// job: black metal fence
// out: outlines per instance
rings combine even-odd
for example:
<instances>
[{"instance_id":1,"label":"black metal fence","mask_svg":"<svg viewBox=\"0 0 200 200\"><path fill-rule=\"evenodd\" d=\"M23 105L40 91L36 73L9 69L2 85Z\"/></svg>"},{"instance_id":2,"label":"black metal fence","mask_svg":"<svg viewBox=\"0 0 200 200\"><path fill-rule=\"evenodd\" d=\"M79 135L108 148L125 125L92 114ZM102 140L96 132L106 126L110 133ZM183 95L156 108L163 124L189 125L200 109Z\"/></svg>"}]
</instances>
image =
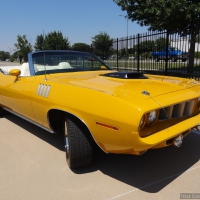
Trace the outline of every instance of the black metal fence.
<instances>
[{"instance_id":1,"label":"black metal fence","mask_svg":"<svg viewBox=\"0 0 200 200\"><path fill-rule=\"evenodd\" d=\"M110 46L107 44L98 44L98 49L91 45L93 52L98 55L103 59L113 68L119 71L141 71L145 73L155 74L184 77L187 78L192 78L200 80L200 44L199 37L197 37L195 45L194 62L194 67L193 73L188 73L188 53L190 49L190 36L181 37L180 35L176 34L169 34L166 32L149 32L144 34L139 34L132 36L121 38L114 39L112 44ZM173 53L168 52L170 51L169 47L173 49ZM178 55L178 50L180 50Z\"/></svg>"}]
</instances>

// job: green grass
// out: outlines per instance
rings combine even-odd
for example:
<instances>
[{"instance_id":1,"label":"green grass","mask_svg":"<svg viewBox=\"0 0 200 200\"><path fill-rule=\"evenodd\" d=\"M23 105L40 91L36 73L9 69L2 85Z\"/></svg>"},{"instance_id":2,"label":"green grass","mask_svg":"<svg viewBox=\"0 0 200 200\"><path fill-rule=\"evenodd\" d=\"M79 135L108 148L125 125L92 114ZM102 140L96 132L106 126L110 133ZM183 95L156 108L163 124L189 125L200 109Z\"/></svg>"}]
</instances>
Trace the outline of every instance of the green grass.
<instances>
[{"instance_id":1,"label":"green grass","mask_svg":"<svg viewBox=\"0 0 200 200\"><path fill-rule=\"evenodd\" d=\"M140 70L165 70L166 64L165 62L161 61L159 62L155 62L151 60L140 60L139 67ZM118 60L118 68L121 70L126 69L133 70L137 70L137 61ZM187 62L168 62L167 68L168 70L179 71L187 71ZM112 67L116 69L117 67L117 61L115 60L107 60L106 62ZM200 74L200 65L195 64L194 69L195 72L199 72Z\"/></svg>"}]
</instances>

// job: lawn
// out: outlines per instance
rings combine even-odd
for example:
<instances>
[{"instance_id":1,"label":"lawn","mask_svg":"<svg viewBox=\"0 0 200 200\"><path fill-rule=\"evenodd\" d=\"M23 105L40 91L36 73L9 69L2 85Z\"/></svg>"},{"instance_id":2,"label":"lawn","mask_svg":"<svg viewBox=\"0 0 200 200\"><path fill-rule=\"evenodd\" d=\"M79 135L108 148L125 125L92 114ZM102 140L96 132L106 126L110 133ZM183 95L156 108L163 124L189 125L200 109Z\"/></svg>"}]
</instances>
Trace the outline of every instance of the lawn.
<instances>
[{"instance_id":1,"label":"lawn","mask_svg":"<svg viewBox=\"0 0 200 200\"><path fill-rule=\"evenodd\" d=\"M165 71L165 69L167 66L168 71L181 72L187 72L187 62L173 62L169 61L166 66L166 64L167 63L163 61L157 62L154 61L149 59L150 60L140 60L139 64L138 63L136 60L118 60L118 69L121 70L137 70L138 66L139 65L139 70L144 70L161 71ZM112 68L117 69L117 60L106 60L106 64L107 62ZM196 61L195 63L194 72L197 73L199 72L200 74L200 65L199 61Z\"/></svg>"}]
</instances>

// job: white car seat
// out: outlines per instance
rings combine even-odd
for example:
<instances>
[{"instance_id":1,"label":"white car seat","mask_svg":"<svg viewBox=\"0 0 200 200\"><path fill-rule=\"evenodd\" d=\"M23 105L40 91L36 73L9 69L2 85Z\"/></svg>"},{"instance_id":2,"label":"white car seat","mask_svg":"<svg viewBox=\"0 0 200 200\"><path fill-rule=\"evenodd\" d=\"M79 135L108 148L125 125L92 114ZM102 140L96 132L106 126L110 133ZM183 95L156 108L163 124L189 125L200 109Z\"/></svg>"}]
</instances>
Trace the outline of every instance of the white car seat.
<instances>
[{"instance_id":1,"label":"white car seat","mask_svg":"<svg viewBox=\"0 0 200 200\"><path fill-rule=\"evenodd\" d=\"M58 66L58 69L72 69L74 67L70 67L72 66L67 62L60 62Z\"/></svg>"},{"instance_id":2,"label":"white car seat","mask_svg":"<svg viewBox=\"0 0 200 200\"><path fill-rule=\"evenodd\" d=\"M29 64L27 63L23 63L21 66L21 72L20 76L30 76Z\"/></svg>"}]
</instances>

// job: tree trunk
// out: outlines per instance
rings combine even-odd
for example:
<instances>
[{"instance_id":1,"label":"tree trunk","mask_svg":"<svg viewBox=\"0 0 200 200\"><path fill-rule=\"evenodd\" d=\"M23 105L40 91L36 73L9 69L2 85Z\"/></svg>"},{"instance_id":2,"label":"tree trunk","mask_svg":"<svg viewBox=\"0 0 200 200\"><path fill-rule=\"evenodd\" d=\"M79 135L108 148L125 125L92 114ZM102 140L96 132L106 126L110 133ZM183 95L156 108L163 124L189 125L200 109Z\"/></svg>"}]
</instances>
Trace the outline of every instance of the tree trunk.
<instances>
[{"instance_id":1,"label":"tree trunk","mask_svg":"<svg viewBox=\"0 0 200 200\"><path fill-rule=\"evenodd\" d=\"M194 60L195 44L195 39L196 35L194 30L192 27L190 31L191 31L190 47L189 54L189 61L187 69L187 73L194 73Z\"/></svg>"}]
</instances>

